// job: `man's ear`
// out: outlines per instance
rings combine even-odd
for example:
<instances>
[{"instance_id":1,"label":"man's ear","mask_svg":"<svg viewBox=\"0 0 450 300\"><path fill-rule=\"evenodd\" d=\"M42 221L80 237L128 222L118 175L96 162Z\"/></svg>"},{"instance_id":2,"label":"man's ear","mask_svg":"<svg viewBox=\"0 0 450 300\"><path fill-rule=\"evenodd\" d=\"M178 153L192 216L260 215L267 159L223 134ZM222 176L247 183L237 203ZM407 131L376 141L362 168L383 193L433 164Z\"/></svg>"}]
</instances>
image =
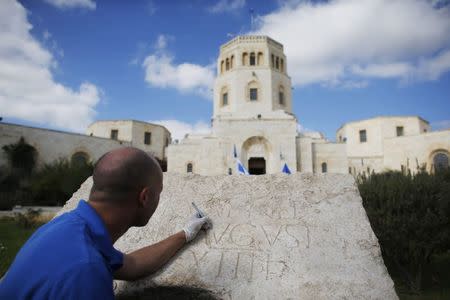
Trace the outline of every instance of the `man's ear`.
<instances>
[{"instance_id":1,"label":"man's ear","mask_svg":"<svg viewBox=\"0 0 450 300\"><path fill-rule=\"evenodd\" d=\"M144 187L140 192L138 201L140 206L143 207L149 205L150 198L149 195L149 187Z\"/></svg>"}]
</instances>

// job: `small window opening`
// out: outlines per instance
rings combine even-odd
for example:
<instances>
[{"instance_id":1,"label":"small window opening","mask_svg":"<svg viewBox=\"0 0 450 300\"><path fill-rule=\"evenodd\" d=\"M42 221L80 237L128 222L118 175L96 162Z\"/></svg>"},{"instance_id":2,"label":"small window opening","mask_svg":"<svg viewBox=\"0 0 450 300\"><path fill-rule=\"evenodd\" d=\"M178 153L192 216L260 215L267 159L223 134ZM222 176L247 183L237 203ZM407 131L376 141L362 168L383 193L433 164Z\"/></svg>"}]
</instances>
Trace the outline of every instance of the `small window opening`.
<instances>
[{"instance_id":1,"label":"small window opening","mask_svg":"<svg viewBox=\"0 0 450 300\"><path fill-rule=\"evenodd\" d=\"M327 162L326 164L325 162L321 164L322 172L323 173L327 173Z\"/></svg>"},{"instance_id":2,"label":"small window opening","mask_svg":"<svg viewBox=\"0 0 450 300\"><path fill-rule=\"evenodd\" d=\"M222 94L222 106L224 106L228 105L228 93L226 92Z\"/></svg>"},{"instance_id":3,"label":"small window opening","mask_svg":"<svg viewBox=\"0 0 450 300\"><path fill-rule=\"evenodd\" d=\"M188 163L187 166L187 173L192 173L193 171L193 167L192 163Z\"/></svg>"},{"instance_id":4,"label":"small window opening","mask_svg":"<svg viewBox=\"0 0 450 300\"><path fill-rule=\"evenodd\" d=\"M285 104L284 99L284 89L281 85L280 87L280 90L278 92L278 102L280 105L284 105Z\"/></svg>"},{"instance_id":5,"label":"small window opening","mask_svg":"<svg viewBox=\"0 0 450 300\"><path fill-rule=\"evenodd\" d=\"M113 129L112 131L111 129L110 138L114 140L118 140L118 131L117 129Z\"/></svg>"},{"instance_id":6,"label":"small window opening","mask_svg":"<svg viewBox=\"0 0 450 300\"><path fill-rule=\"evenodd\" d=\"M256 65L256 59L255 54L253 51L250 55L250 63L248 63L252 66Z\"/></svg>"},{"instance_id":7,"label":"small window opening","mask_svg":"<svg viewBox=\"0 0 450 300\"><path fill-rule=\"evenodd\" d=\"M256 101L258 100L258 96L257 93L258 95L257 91L258 92L257 88L250 88L250 100L252 101Z\"/></svg>"},{"instance_id":8,"label":"small window opening","mask_svg":"<svg viewBox=\"0 0 450 300\"><path fill-rule=\"evenodd\" d=\"M145 132L144 135L144 144L149 145L151 144L151 132Z\"/></svg>"},{"instance_id":9,"label":"small window opening","mask_svg":"<svg viewBox=\"0 0 450 300\"><path fill-rule=\"evenodd\" d=\"M402 126L397 126L396 129L397 136L403 136L404 134L404 127Z\"/></svg>"},{"instance_id":10,"label":"small window opening","mask_svg":"<svg viewBox=\"0 0 450 300\"><path fill-rule=\"evenodd\" d=\"M361 143L366 142L367 142L367 139L366 130L361 130L359 131L360 141Z\"/></svg>"}]
</instances>

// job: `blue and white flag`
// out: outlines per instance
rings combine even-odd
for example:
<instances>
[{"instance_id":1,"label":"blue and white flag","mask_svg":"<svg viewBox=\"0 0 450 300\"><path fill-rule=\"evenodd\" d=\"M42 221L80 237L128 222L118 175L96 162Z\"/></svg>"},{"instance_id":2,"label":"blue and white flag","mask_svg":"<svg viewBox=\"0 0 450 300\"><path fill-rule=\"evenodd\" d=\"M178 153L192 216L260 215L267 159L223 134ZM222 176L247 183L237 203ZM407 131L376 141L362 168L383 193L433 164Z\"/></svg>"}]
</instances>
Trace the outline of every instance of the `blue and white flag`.
<instances>
[{"instance_id":1,"label":"blue and white flag","mask_svg":"<svg viewBox=\"0 0 450 300\"><path fill-rule=\"evenodd\" d=\"M282 171L282 172L287 174L291 174L291 172L287 165L287 163L285 163L283 168Z\"/></svg>"},{"instance_id":2,"label":"blue and white flag","mask_svg":"<svg viewBox=\"0 0 450 300\"><path fill-rule=\"evenodd\" d=\"M243 175L249 175L249 173L248 172L239 159L236 159L237 167L237 173Z\"/></svg>"}]
</instances>

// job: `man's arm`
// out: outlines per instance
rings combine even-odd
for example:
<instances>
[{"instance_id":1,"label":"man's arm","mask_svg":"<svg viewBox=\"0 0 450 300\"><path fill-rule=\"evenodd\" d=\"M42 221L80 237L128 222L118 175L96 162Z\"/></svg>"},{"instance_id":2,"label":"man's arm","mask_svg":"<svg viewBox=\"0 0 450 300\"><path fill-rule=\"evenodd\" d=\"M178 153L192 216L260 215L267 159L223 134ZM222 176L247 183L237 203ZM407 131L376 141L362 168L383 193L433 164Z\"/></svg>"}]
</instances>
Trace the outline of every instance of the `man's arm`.
<instances>
[{"instance_id":1,"label":"man's arm","mask_svg":"<svg viewBox=\"0 0 450 300\"><path fill-rule=\"evenodd\" d=\"M123 267L114 272L114 278L121 280L137 280L157 271L184 245L194 239L202 228L208 229L210 226L210 220L206 217L199 217L198 215L194 215L186 225L183 230L157 243L124 255Z\"/></svg>"},{"instance_id":2,"label":"man's arm","mask_svg":"<svg viewBox=\"0 0 450 300\"><path fill-rule=\"evenodd\" d=\"M140 249L125 255L124 256L123 266L114 273L114 278L121 280L136 280L145 277L161 268L186 242L185 231L181 231L164 240L152 245Z\"/></svg>"}]
</instances>

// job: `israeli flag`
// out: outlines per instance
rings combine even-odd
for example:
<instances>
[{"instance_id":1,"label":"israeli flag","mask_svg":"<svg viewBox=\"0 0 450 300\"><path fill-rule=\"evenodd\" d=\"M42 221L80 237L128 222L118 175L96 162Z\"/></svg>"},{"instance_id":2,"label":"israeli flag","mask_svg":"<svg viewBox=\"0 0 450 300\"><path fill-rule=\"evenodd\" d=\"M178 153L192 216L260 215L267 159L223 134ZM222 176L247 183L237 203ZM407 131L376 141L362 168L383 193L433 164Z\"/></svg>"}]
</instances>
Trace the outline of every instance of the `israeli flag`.
<instances>
[{"instance_id":1,"label":"israeli flag","mask_svg":"<svg viewBox=\"0 0 450 300\"><path fill-rule=\"evenodd\" d=\"M287 165L287 163L285 163L283 168L282 171L282 172L287 174L291 174L291 172Z\"/></svg>"},{"instance_id":2,"label":"israeli flag","mask_svg":"<svg viewBox=\"0 0 450 300\"><path fill-rule=\"evenodd\" d=\"M249 173L248 172L239 159L236 159L237 167L237 173L243 175L249 175Z\"/></svg>"}]
</instances>

